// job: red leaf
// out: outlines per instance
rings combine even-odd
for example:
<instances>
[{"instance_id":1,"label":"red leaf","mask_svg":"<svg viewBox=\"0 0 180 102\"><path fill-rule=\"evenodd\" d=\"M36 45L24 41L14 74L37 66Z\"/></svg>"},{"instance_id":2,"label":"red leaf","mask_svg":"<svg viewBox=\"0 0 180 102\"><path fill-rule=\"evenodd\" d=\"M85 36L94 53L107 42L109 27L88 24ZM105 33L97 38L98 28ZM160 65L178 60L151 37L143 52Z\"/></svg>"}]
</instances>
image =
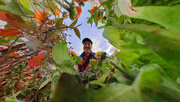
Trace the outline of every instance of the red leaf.
<instances>
[{"instance_id":1,"label":"red leaf","mask_svg":"<svg viewBox=\"0 0 180 102\"><path fill-rule=\"evenodd\" d=\"M20 34L23 34L20 30L11 28L9 29L5 30L7 29L0 29L0 36L12 36Z\"/></svg>"},{"instance_id":2,"label":"red leaf","mask_svg":"<svg viewBox=\"0 0 180 102\"><path fill-rule=\"evenodd\" d=\"M10 14L2 12L0 12L0 20L2 20L6 22L11 25L11 26L16 28L21 29L31 30L32 31L33 30L30 26L25 23L25 22L21 17L21 16Z\"/></svg>"},{"instance_id":3,"label":"red leaf","mask_svg":"<svg viewBox=\"0 0 180 102\"><path fill-rule=\"evenodd\" d=\"M0 15L0 20L6 21L6 13L2 12L0 12L1 17Z\"/></svg>"},{"instance_id":4,"label":"red leaf","mask_svg":"<svg viewBox=\"0 0 180 102\"><path fill-rule=\"evenodd\" d=\"M33 58L28 61L28 65L31 67L34 67L42 65L43 60L44 56L44 53L40 53L37 55L32 56Z\"/></svg>"}]
</instances>

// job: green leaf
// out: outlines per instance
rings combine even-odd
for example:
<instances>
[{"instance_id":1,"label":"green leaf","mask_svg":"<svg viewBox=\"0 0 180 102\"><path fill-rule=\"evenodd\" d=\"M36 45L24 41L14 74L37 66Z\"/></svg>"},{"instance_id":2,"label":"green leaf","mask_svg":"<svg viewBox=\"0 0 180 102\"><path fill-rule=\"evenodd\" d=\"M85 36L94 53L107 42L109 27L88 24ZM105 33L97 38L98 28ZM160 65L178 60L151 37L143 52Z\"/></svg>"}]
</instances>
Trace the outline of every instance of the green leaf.
<instances>
[{"instance_id":1,"label":"green leaf","mask_svg":"<svg viewBox=\"0 0 180 102\"><path fill-rule=\"evenodd\" d=\"M123 84L114 83L112 84L111 84L101 89L96 93L94 97L96 101L100 101L100 100L104 102L116 102L114 101L119 102L143 102L141 96L141 95L138 88L135 86L131 86ZM104 94L101 94L102 93Z\"/></svg>"},{"instance_id":2,"label":"green leaf","mask_svg":"<svg viewBox=\"0 0 180 102\"><path fill-rule=\"evenodd\" d=\"M119 17L123 14L122 13L120 10L118 5L116 5L114 9L115 14Z\"/></svg>"},{"instance_id":3,"label":"green leaf","mask_svg":"<svg viewBox=\"0 0 180 102\"><path fill-rule=\"evenodd\" d=\"M75 64L77 65L81 62L82 58L81 60L80 56L73 56L75 59Z\"/></svg>"},{"instance_id":4,"label":"green leaf","mask_svg":"<svg viewBox=\"0 0 180 102\"><path fill-rule=\"evenodd\" d=\"M56 44L53 48L52 52L52 56L55 62L60 65L61 64L66 60L69 59L69 56L67 48L67 43L65 42L60 42Z\"/></svg>"},{"instance_id":5,"label":"green leaf","mask_svg":"<svg viewBox=\"0 0 180 102\"><path fill-rule=\"evenodd\" d=\"M141 102L142 100L140 96L141 96L139 90L134 86L130 86L123 84L116 84L118 83L111 84L106 87L102 88L99 90L92 90L86 89L80 86L77 76L73 75L68 75L70 74L63 73L60 78L57 84L55 91L53 92L53 96L52 100L56 102L62 101L62 102L66 100L66 101L70 102L71 101L79 102L79 101L83 102L85 100L88 102L96 102L100 101L107 102L111 102L115 101L122 102L132 102L130 101L139 102L139 101ZM70 97L72 98L69 98Z\"/></svg>"},{"instance_id":6,"label":"green leaf","mask_svg":"<svg viewBox=\"0 0 180 102\"><path fill-rule=\"evenodd\" d=\"M77 18L76 20L72 22L69 26L70 27L74 27L76 24L78 20Z\"/></svg>"},{"instance_id":7,"label":"green leaf","mask_svg":"<svg viewBox=\"0 0 180 102\"><path fill-rule=\"evenodd\" d=\"M22 15L23 17L26 13L26 15L33 15L33 12L32 12L23 6L20 8L16 0L13 0L7 1L3 0L5 1L6 4L6 5L12 14L13 13L17 15ZM25 14L23 13L24 10ZM21 9L22 7L23 11Z\"/></svg>"},{"instance_id":8,"label":"green leaf","mask_svg":"<svg viewBox=\"0 0 180 102\"><path fill-rule=\"evenodd\" d=\"M117 48L121 48L119 47L123 45L126 44L123 40L121 40L119 32L119 29L116 27L112 26L108 26L104 29L103 36L104 37L107 39L108 39L108 40L111 44Z\"/></svg>"},{"instance_id":9,"label":"green leaf","mask_svg":"<svg viewBox=\"0 0 180 102\"><path fill-rule=\"evenodd\" d=\"M159 71L161 68L156 64L149 64L147 65L146 65L142 67L141 68L141 69L134 83L132 84L137 85L140 87L141 91L142 90L146 88L149 88L155 90L159 90L157 89L161 87L161 84L160 84L162 80L161 77L161 73L160 75Z\"/></svg>"},{"instance_id":10,"label":"green leaf","mask_svg":"<svg viewBox=\"0 0 180 102\"><path fill-rule=\"evenodd\" d=\"M180 95L179 86L176 82L165 78L166 76L163 77L161 73L161 67L156 64L148 64L150 65L146 65L141 68L141 71L137 77L134 83L133 84L134 86L138 86L140 89L143 96L146 95L149 97L158 97L156 98L162 101L166 101L170 100L175 102L180 100ZM143 98L147 99L147 96L143 97ZM150 94L152 95L152 96L147 95Z\"/></svg>"},{"instance_id":11,"label":"green leaf","mask_svg":"<svg viewBox=\"0 0 180 102\"><path fill-rule=\"evenodd\" d=\"M7 98L3 101L6 102L21 102L16 99L9 99Z\"/></svg>"},{"instance_id":12,"label":"green leaf","mask_svg":"<svg viewBox=\"0 0 180 102\"><path fill-rule=\"evenodd\" d=\"M122 0L118 0L118 5L122 13L130 17L142 19L154 22L159 24L163 26L172 31L179 32L180 32L180 23L176 21L180 21L180 12L178 12L180 9L180 7L178 6L155 6L139 7L131 7L127 5L131 5L131 2L129 1Z\"/></svg>"},{"instance_id":13,"label":"green leaf","mask_svg":"<svg viewBox=\"0 0 180 102\"><path fill-rule=\"evenodd\" d=\"M34 43L30 41L29 41L25 42L25 43L30 50L32 50L37 51L37 47L39 46L35 45L34 44Z\"/></svg>"},{"instance_id":14,"label":"green leaf","mask_svg":"<svg viewBox=\"0 0 180 102\"><path fill-rule=\"evenodd\" d=\"M84 88L80 86L78 82L79 82L77 76L75 75L71 75L66 73L62 73L60 77L60 79L59 79L54 92L53 91L53 95L52 100L55 102L72 102L72 101L76 102L80 102L84 101L84 99L88 98L86 97L85 97L87 92L86 91Z\"/></svg>"},{"instance_id":15,"label":"green leaf","mask_svg":"<svg viewBox=\"0 0 180 102\"><path fill-rule=\"evenodd\" d=\"M95 85L96 83L96 85L105 86L104 81L105 83L106 77L108 77L109 74L105 73L107 74L103 74L98 80L91 81L90 83L91 85Z\"/></svg>"},{"instance_id":16,"label":"green leaf","mask_svg":"<svg viewBox=\"0 0 180 102\"><path fill-rule=\"evenodd\" d=\"M10 12L7 6L1 5L0 6L0 11L8 13L10 13Z\"/></svg>"},{"instance_id":17,"label":"green leaf","mask_svg":"<svg viewBox=\"0 0 180 102\"><path fill-rule=\"evenodd\" d=\"M38 90L39 90L48 84L51 80L51 78L50 78L46 80L39 86Z\"/></svg>"},{"instance_id":18,"label":"green leaf","mask_svg":"<svg viewBox=\"0 0 180 102\"><path fill-rule=\"evenodd\" d=\"M79 30L75 27L73 28L75 29L73 29L76 35L79 39L81 39Z\"/></svg>"},{"instance_id":19,"label":"green leaf","mask_svg":"<svg viewBox=\"0 0 180 102\"><path fill-rule=\"evenodd\" d=\"M58 70L52 77L51 86L51 90L54 91L55 89L55 87L57 83L60 76L60 74Z\"/></svg>"},{"instance_id":20,"label":"green leaf","mask_svg":"<svg viewBox=\"0 0 180 102\"><path fill-rule=\"evenodd\" d=\"M76 75L76 70L74 68L70 67L65 67L61 69L62 74L63 73L67 73L72 75Z\"/></svg>"},{"instance_id":21,"label":"green leaf","mask_svg":"<svg viewBox=\"0 0 180 102\"><path fill-rule=\"evenodd\" d=\"M89 67L95 67L95 62L92 61L92 59L90 59L90 64L91 66Z\"/></svg>"},{"instance_id":22,"label":"green leaf","mask_svg":"<svg viewBox=\"0 0 180 102\"><path fill-rule=\"evenodd\" d=\"M6 43L10 43L9 42L7 39L3 38L0 37L0 44Z\"/></svg>"},{"instance_id":23,"label":"green leaf","mask_svg":"<svg viewBox=\"0 0 180 102\"><path fill-rule=\"evenodd\" d=\"M103 35L104 37L109 39L109 41L116 42L118 41L117 37L118 35L118 29L116 28L123 29L135 32L141 36L144 40L145 44L152 50L156 52L157 54L168 62L177 67L180 67L180 53L179 55L180 47L180 37L177 35L180 35L180 33L174 32L162 28L156 27L158 26L140 25L141 24L137 25L130 24L122 25L118 25L115 21L111 21L110 25L112 25L116 26L115 28L111 26L104 30ZM109 28L113 29L113 33L115 29L116 31L117 38L116 39L115 36L115 34L109 32L112 32ZM110 36L111 34L113 37L113 39L109 38ZM114 46L118 48L120 46ZM116 41L112 41L114 40L114 38L115 40ZM112 44L116 45L114 43Z\"/></svg>"},{"instance_id":24,"label":"green leaf","mask_svg":"<svg viewBox=\"0 0 180 102\"><path fill-rule=\"evenodd\" d=\"M125 61L132 63L136 63L140 57L139 54L133 52L125 51L119 51L121 52L117 52L116 55L117 57Z\"/></svg>"},{"instance_id":25,"label":"green leaf","mask_svg":"<svg viewBox=\"0 0 180 102\"><path fill-rule=\"evenodd\" d=\"M94 22L97 28L98 23L98 20L99 10L97 10L93 13L94 17Z\"/></svg>"},{"instance_id":26,"label":"green leaf","mask_svg":"<svg viewBox=\"0 0 180 102\"><path fill-rule=\"evenodd\" d=\"M30 10L30 4L29 0L19 0L20 3L25 7Z\"/></svg>"},{"instance_id":27,"label":"green leaf","mask_svg":"<svg viewBox=\"0 0 180 102\"><path fill-rule=\"evenodd\" d=\"M59 18L61 19L57 19L59 20L57 21L55 26L58 27L62 25L64 18Z\"/></svg>"}]
</instances>

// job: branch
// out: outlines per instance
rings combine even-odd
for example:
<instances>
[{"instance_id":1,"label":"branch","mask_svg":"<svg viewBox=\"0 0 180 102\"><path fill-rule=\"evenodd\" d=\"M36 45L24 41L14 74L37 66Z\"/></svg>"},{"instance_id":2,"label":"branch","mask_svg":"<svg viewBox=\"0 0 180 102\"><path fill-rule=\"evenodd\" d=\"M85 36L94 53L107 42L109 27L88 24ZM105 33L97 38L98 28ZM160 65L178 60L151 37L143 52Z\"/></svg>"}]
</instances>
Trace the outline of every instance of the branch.
<instances>
[{"instance_id":1,"label":"branch","mask_svg":"<svg viewBox=\"0 0 180 102\"><path fill-rule=\"evenodd\" d=\"M15 41L12 42L8 48L9 48L8 51L10 51L12 46L14 45L21 36L18 36Z\"/></svg>"},{"instance_id":2,"label":"branch","mask_svg":"<svg viewBox=\"0 0 180 102\"><path fill-rule=\"evenodd\" d=\"M23 43L22 44L18 44L18 45L12 47L11 49L13 49L13 50L17 48L18 46L18 48L21 47L25 46L27 44ZM6 51L11 52L7 50L10 50L8 49L10 48L6 49L0 50L0 52L8 52Z\"/></svg>"},{"instance_id":3,"label":"branch","mask_svg":"<svg viewBox=\"0 0 180 102\"><path fill-rule=\"evenodd\" d=\"M112 61L109 62L113 65L113 66L124 74L128 76L131 80L134 80L137 75L137 73L134 73L124 69L118 65L116 64Z\"/></svg>"}]
</instances>

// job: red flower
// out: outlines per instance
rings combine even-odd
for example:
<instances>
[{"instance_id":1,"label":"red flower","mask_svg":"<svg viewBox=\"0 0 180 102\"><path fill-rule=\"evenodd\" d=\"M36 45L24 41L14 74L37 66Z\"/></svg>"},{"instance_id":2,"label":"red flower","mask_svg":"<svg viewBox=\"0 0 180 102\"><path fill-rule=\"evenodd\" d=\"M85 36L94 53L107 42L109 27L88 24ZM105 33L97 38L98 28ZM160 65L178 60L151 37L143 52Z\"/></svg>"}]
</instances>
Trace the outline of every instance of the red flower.
<instances>
[{"instance_id":1,"label":"red flower","mask_svg":"<svg viewBox=\"0 0 180 102\"><path fill-rule=\"evenodd\" d=\"M96 6L90 10L93 12L94 12L98 7L99 6Z\"/></svg>"},{"instance_id":2,"label":"red flower","mask_svg":"<svg viewBox=\"0 0 180 102\"><path fill-rule=\"evenodd\" d=\"M83 2L87 2L89 0L81 0ZM80 2L80 0L76 0L74 1L76 2Z\"/></svg>"},{"instance_id":3,"label":"red flower","mask_svg":"<svg viewBox=\"0 0 180 102\"><path fill-rule=\"evenodd\" d=\"M83 2L87 2L89 0L80 0Z\"/></svg>"},{"instance_id":4,"label":"red flower","mask_svg":"<svg viewBox=\"0 0 180 102\"><path fill-rule=\"evenodd\" d=\"M98 7L99 6L96 6L90 10L93 12L96 11ZM100 21L100 17L101 11L99 8L98 20L99 21Z\"/></svg>"},{"instance_id":5,"label":"red flower","mask_svg":"<svg viewBox=\"0 0 180 102\"><path fill-rule=\"evenodd\" d=\"M47 14L46 16L46 11L47 10L43 9L43 13L42 14L40 10L39 10L34 14L36 17L31 19L36 20L42 21L42 22L47 20L48 18Z\"/></svg>"},{"instance_id":6,"label":"red flower","mask_svg":"<svg viewBox=\"0 0 180 102\"><path fill-rule=\"evenodd\" d=\"M56 14L55 15L60 16L60 12L61 13L57 4L55 8L54 6L54 8L56 12ZM54 13L52 14L54 15Z\"/></svg>"},{"instance_id":7,"label":"red flower","mask_svg":"<svg viewBox=\"0 0 180 102\"><path fill-rule=\"evenodd\" d=\"M78 12L78 18L79 18L82 12L82 8L78 6L76 6L76 8Z\"/></svg>"}]
</instances>

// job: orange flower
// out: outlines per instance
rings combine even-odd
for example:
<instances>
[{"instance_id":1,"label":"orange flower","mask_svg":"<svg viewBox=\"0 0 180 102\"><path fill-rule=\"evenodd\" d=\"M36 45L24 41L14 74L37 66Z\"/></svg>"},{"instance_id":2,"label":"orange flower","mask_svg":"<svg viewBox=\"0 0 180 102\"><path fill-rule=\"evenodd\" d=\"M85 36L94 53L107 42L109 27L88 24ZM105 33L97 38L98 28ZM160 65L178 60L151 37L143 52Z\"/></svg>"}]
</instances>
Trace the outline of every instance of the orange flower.
<instances>
[{"instance_id":1,"label":"orange flower","mask_svg":"<svg viewBox=\"0 0 180 102\"><path fill-rule=\"evenodd\" d=\"M94 12L98 7L99 6L96 6L90 10L93 12Z\"/></svg>"},{"instance_id":2,"label":"orange flower","mask_svg":"<svg viewBox=\"0 0 180 102\"><path fill-rule=\"evenodd\" d=\"M56 14L55 15L60 16L60 12L61 13L57 4L55 8L54 6L54 8L56 12ZM54 13L52 14L54 15Z\"/></svg>"},{"instance_id":3,"label":"orange flower","mask_svg":"<svg viewBox=\"0 0 180 102\"><path fill-rule=\"evenodd\" d=\"M90 10L93 12L97 10L96 9L99 7L97 6L96 6ZM100 21L100 17L101 11L99 8L98 20L99 21Z\"/></svg>"},{"instance_id":4,"label":"orange flower","mask_svg":"<svg viewBox=\"0 0 180 102\"><path fill-rule=\"evenodd\" d=\"M78 12L78 18L79 18L82 12L82 8L78 6L76 6L76 8Z\"/></svg>"},{"instance_id":5,"label":"orange flower","mask_svg":"<svg viewBox=\"0 0 180 102\"><path fill-rule=\"evenodd\" d=\"M39 9L34 15L37 17L31 19L36 20L42 21L42 22L47 20L48 18L47 14L46 16L46 11L47 10L43 9L43 15Z\"/></svg>"},{"instance_id":6,"label":"orange flower","mask_svg":"<svg viewBox=\"0 0 180 102\"><path fill-rule=\"evenodd\" d=\"M8 49L8 46L2 46L2 49Z\"/></svg>"},{"instance_id":7,"label":"orange flower","mask_svg":"<svg viewBox=\"0 0 180 102\"><path fill-rule=\"evenodd\" d=\"M80 2L80 0L75 0L75 2Z\"/></svg>"},{"instance_id":8,"label":"orange flower","mask_svg":"<svg viewBox=\"0 0 180 102\"><path fill-rule=\"evenodd\" d=\"M77 56L76 52L75 52L71 50L70 53L71 56Z\"/></svg>"}]
</instances>

